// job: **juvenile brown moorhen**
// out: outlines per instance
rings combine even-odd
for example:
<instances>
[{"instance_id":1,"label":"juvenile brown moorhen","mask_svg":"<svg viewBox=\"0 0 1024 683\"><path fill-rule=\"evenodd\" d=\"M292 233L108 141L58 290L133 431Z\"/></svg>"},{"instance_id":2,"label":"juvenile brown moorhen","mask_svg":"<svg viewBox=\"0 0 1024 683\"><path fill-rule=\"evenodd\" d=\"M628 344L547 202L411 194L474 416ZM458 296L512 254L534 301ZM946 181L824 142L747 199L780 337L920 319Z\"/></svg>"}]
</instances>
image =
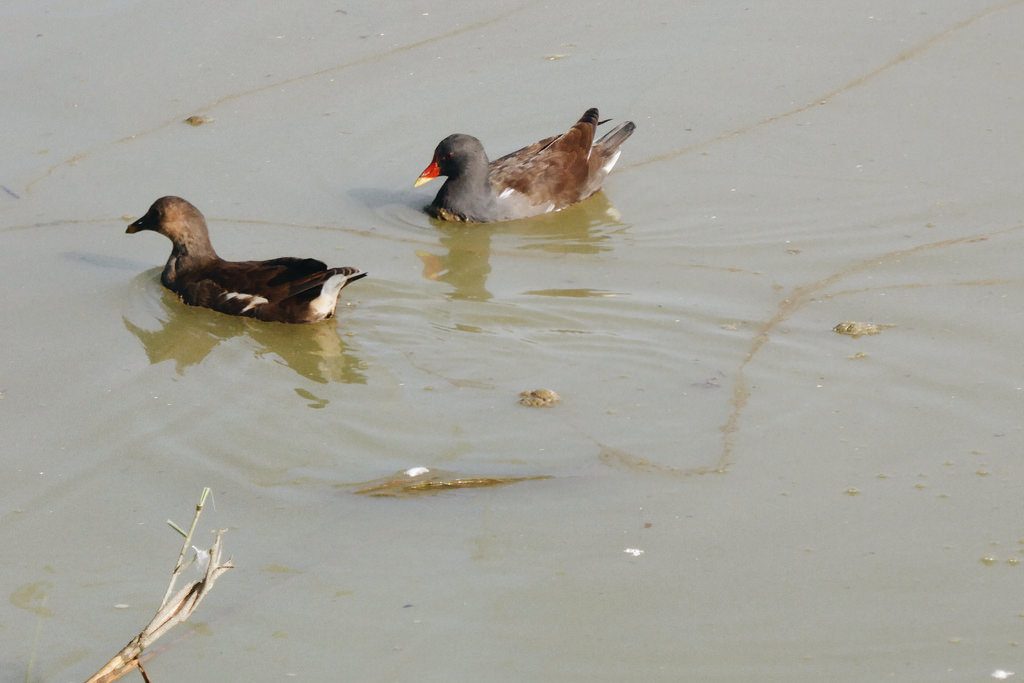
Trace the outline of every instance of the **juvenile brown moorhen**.
<instances>
[{"instance_id":1,"label":"juvenile brown moorhen","mask_svg":"<svg viewBox=\"0 0 1024 683\"><path fill-rule=\"evenodd\" d=\"M128 226L126 232L130 234L147 229L168 236L174 247L161 275L162 284L175 293L188 305L206 307L227 314L250 317L266 321L297 323L316 322L333 317L341 291L346 285L368 274L352 267L329 268L320 260L286 257L263 261L232 262L221 259L213 249L204 216L195 206L180 197L166 196L155 201L144 216Z\"/></svg>"}]
</instances>

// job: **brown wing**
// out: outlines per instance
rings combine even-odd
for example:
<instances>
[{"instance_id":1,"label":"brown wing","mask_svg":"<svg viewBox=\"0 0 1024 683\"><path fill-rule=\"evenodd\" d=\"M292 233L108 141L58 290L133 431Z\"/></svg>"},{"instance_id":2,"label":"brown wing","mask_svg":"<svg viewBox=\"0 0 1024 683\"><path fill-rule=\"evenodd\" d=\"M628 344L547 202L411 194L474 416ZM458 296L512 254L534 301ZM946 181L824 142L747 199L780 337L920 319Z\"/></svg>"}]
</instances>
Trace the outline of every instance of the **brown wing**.
<instances>
[{"instance_id":1,"label":"brown wing","mask_svg":"<svg viewBox=\"0 0 1024 683\"><path fill-rule=\"evenodd\" d=\"M255 311L263 300L256 295L225 289L221 284L211 279L204 278L191 280L178 285L175 290L186 304L208 308L232 315L255 317Z\"/></svg>"},{"instance_id":2,"label":"brown wing","mask_svg":"<svg viewBox=\"0 0 1024 683\"><path fill-rule=\"evenodd\" d=\"M280 301L316 288L335 273L319 260L287 257L264 261L232 262L222 262L215 275L216 282L227 290L262 296L272 302ZM315 291L310 297L316 297Z\"/></svg>"},{"instance_id":3,"label":"brown wing","mask_svg":"<svg viewBox=\"0 0 1024 683\"><path fill-rule=\"evenodd\" d=\"M299 305L315 298L324 282L333 275L346 269L328 269L324 263L314 259L281 258L262 262L219 262L216 267L206 271L199 271L176 283L175 289L186 304L206 307L228 314L263 318L270 309L292 299Z\"/></svg>"},{"instance_id":4,"label":"brown wing","mask_svg":"<svg viewBox=\"0 0 1024 683\"><path fill-rule=\"evenodd\" d=\"M503 192L510 189L526 196L532 205L553 204L555 208L560 208L579 200L587 184L590 169L589 158L596 128L598 123L598 109L588 109L577 123L564 134L544 139L491 162L489 169L489 179L499 198Z\"/></svg>"}]
</instances>

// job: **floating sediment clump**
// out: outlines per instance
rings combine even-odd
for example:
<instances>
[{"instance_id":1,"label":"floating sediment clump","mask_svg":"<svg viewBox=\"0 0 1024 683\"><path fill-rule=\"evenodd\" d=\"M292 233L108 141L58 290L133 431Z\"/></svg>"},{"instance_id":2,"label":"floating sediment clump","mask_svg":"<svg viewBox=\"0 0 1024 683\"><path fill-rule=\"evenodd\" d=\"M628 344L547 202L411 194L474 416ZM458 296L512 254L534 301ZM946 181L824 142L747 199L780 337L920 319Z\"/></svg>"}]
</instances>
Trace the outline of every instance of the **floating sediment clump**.
<instances>
[{"instance_id":1,"label":"floating sediment clump","mask_svg":"<svg viewBox=\"0 0 1024 683\"><path fill-rule=\"evenodd\" d=\"M547 389L537 389L530 391L524 391L519 394L519 404L529 407L551 407L560 401L560 396L554 391Z\"/></svg>"},{"instance_id":2,"label":"floating sediment clump","mask_svg":"<svg viewBox=\"0 0 1024 683\"><path fill-rule=\"evenodd\" d=\"M883 324L879 324L868 322L845 321L837 324L833 327L833 331L839 334L849 336L856 338L863 336L877 335L883 330L893 327L893 325Z\"/></svg>"},{"instance_id":3,"label":"floating sediment clump","mask_svg":"<svg viewBox=\"0 0 1024 683\"><path fill-rule=\"evenodd\" d=\"M499 486L526 481L549 479L550 475L518 476L504 477L500 476L468 477L441 470L431 470L425 467L414 467L386 478L361 484L354 493L375 497L403 497L437 493L441 491L468 488L477 488Z\"/></svg>"}]
</instances>

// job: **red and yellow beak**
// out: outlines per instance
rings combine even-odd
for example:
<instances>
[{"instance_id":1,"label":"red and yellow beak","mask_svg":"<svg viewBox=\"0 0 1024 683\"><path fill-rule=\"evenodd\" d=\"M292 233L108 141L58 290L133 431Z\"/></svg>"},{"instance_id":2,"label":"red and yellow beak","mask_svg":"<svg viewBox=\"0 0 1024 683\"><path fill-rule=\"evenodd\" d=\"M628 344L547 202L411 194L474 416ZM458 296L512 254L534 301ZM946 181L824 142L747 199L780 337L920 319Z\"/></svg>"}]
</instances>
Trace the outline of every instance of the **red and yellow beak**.
<instances>
[{"instance_id":1,"label":"red and yellow beak","mask_svg":"<svg viewBox=\"0 0 1024 683\"><path fill-rule=\"evenodd\" d=\"M436 156L420 175L414 183L414 188L422 185L439 176L440 174L440 169L437 162Z\"/></svg>"}]
</instances>

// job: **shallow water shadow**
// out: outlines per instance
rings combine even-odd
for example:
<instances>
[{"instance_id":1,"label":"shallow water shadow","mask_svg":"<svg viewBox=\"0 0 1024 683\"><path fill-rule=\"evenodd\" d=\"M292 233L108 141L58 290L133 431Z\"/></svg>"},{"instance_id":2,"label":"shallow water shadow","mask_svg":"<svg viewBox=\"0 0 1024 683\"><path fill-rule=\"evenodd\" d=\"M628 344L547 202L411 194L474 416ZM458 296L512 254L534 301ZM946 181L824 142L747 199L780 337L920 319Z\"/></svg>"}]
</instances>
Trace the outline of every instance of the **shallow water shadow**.
<instances>
[{"instance_id":1,"label":"shallow water shadow","mask_svg":"<svg viewBox=\"0 0 1024 683\"><path fill-rule=\"evenodd\" d=\"M519 242L515 250L532 250L563 254L596 254L612 250L612 235L628 227L619 221L620 216L602 192L590 198L557 213L543 215L529 219L489 224L469 224L430 220L440 234L440 246L447 250L445 254L438 254L419 249L416 254L423 264L422 276L426 279L445 282L454 288L447 296L453 299L486 301L493 297L485 285L491 271L492 239L496 237L515 236Z\"/></svg>"},{"instance_id":2,"label":"shallow water shadow","mask_svg":"<svg viewBox=\"0 0 1024 683\"><path fill-rule=\"evenodd\" d=\"M388 206L398 206L419 210L425 203L423 198L413 193L408 189L395 189L376 187L350 188L346 194L368 208L376 210Z\"/></svg>"},{"instance_id":3,"label":"shallow water shadow","mask_svg":"<svg viewBox=\"0 0 1024 683\"><path fill-rule=\"evenodd\" d=\"M252 341L254 355L258 360L268 356L305 378L323 384L330 382L365 384L364 364L347 346L338 333L337 320L333 319L320 323L303 325L265 322L221 314L210 310L185 305L169 292L162 290L160 313L152 317L159 323L159 329L147 329L122 316L123 324L141 343L151 364L156 364L169 360L174 361L177 374L183 375L188 368L199 364L220 344L236 336Z\"/></svg>"},{"instance_id":4,"label":"shallow water shadow","mask_svg":"<svg viewBox=\"0 0 1024 683\"><path fill-rule=\"evenodd\" d=\"M114 269L135 272L147 267L143 261L99 253L79 251L63 251L60 256L73 263L103 269Z\"/></svg>"}]
</instances>

